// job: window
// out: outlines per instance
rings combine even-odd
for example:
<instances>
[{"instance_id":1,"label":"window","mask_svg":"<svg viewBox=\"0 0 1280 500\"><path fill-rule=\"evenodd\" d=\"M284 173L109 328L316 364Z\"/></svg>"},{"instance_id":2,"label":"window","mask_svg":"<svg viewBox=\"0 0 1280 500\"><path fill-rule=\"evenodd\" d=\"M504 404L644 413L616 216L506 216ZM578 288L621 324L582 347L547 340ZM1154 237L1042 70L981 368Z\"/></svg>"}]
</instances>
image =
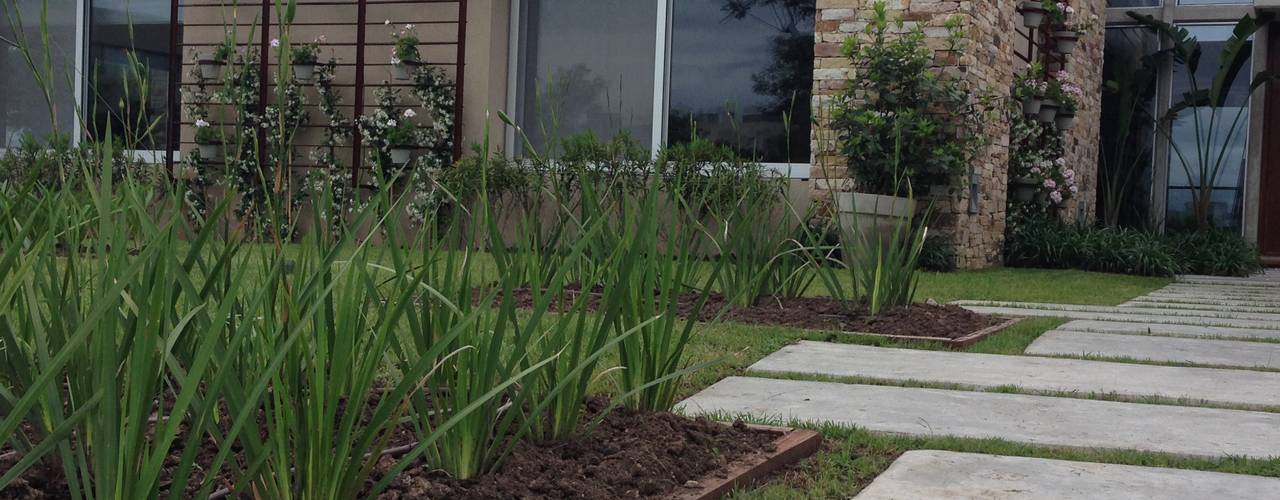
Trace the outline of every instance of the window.
<instances>
[{"instance_id":1,"label":"window","mask_svg":"<svg viewBox=\"0 0 1280 500\"><path fill-rule=\"evenodd\" d=\"M16 15L6 16L0 27L0 91L0 147L14 147L27 135L43 140L55 129L69 136L75 133L74 107L76 90L74 81L79 77L76 71L78 28L75 15L77 3L73 0L18 0L7 4L5 8L16 6ZM45 88L52 90L53 112L49 105L19 46L27 47L45 82ZM49 40L47 51L41 40L41 18L43 9L47 9L47 25ZM51 67L45 68L46 56Z\"/></svg>"},{"instance_id":2,"label":"window","mask_svg":"<svg viewBox=\"0 0 1280 500\"><path fill-rule=\"evenodd\" d=\"M1109 27L1105 34L1103 81L1108 82L1102 95L1099 168L1100 172L1099 201L1101 213L1117 218L1107 222L1133 226L1143 226L1149 221L1152 181L1153 177L1155 133L1154 127L1156 95L1159 67L1157 61L1143 58L1159 50L1160 39L1153 31L1137 27ZM1124 193L1108 193L1108 189L1120 191Z\"/></svg>"},{"instance_id":3,"label":"window","mask_svg":"<svg viewBox=\"0 0 1280 500\"><path fill-rule=\"evenodd\" d=\"M695 133L733 147L763 162L808 164L814 37L814 0L523 0L520 7L520 28L514 41L517 47L514 94L517 119L536 147L543 147L548 139L589 132L605 140L621 130L645 145L687 141Z\"/></svg>"},{"instance_id":4,"label":"window","mask_svg":"<svg viewBox=\"0 0 1280 500\"><path fill-rule=\"evenodd\" d=\"M109 128L114 138L124 138L125 133L139 134L151 126L151 132L144 137L128 137L130 146L146 150L166 150L167 127L166 122L170 76L170 2L166 0L93 0L90 17L88 95L86 100L91 121L89 133L102 137Z\"/></svg>"},{"instance_id":5,"label":"window","mask_svg":"<svg viewBox=\"0 0 1280 500\"><path fill-rule=\"evenodd\" d=\"M1246 172L1249 113L1249 82L1252 74L1251 61L1247 61L1227 93L1224 105L1219 108L1216 119L1211 124L1209 107L1190 108L1179 114L1171 125L1169 151L1170 162L1166 217L1166 226L1173 229L1194 227L1191 186L1199 183L1201 169L1198 158L1222 156L1211 199L1210 220L1215 227L1239 230L1241 226ZM1200 41L1203 48L1199 65L1194 75L1181 65L1173 67L1172 94L1176 100L1192 89L1192 78L1202 90L1208 88L1218 67L1223 44L1232 34L1232 25L1199 25L1185 27ZM1234 125L1235 131L1227 133Z\"/></svg>"}]
</instances>

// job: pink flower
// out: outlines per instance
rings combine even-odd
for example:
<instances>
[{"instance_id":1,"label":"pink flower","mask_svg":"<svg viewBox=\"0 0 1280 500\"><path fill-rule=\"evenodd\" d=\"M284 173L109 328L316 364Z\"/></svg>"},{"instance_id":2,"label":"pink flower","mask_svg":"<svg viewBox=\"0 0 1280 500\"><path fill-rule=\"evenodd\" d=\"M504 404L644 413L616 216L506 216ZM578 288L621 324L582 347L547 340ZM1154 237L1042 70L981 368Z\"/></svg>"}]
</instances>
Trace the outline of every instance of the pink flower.
<instances>
[{"instance_id":1,"label":"pink flower","mask_svg":"<svg viewBox=\"0 0 1280 500\"><path fill-rule=\"evenodd\" d=\"M278 38L277 38L270 40L270 46L274 48L279 47L281 42Z\"/></svg>"},{"instance_id":2,"label":"pink flower","mask_svg":"<svg viewBox=\"0 0 1280 500\"><path fill-rule=\"evenodd\" d=\"M1064 200L1062 194L1058 191L1054 191L1049 194L1050 199L1055 203L1060 203Z\"/></svg>"},{"instance_id":3,"label":"pink flower","mask_svg":"<svg viewBox=\"0 0 1280 500\"><path fill-rule=\"evenodd\" d=\"M1055 189L1057 186L1056 182L1052 179L1045 179L1044 183L1043 184L1045 188L1051 189Z\"/></svg>"}]
</instances>

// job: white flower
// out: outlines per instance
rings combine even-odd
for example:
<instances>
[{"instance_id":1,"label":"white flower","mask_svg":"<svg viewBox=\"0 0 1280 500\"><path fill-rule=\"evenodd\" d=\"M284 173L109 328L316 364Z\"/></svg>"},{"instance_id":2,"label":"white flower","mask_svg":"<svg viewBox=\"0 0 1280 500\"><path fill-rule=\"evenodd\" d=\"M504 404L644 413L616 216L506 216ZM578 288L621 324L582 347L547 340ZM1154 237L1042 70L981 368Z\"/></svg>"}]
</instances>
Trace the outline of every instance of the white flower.
<instances>
[{"instance_id":1,"label":"white flower","mask_svg":"<svg viewBox=\"0 0 1280 500\"><path fill-rule=\"evenodd\" d=\"M270 40L270 44L272 48L281 46L280 45L280 40L277 38Z\"/></svg>"},{"instance_id":2,"label":"white flower","mask_svg":"<svg viewBox=\"0 0 1280 500\"><path fill-rule=\"evenodd\" d=\"M209 127L210 123L203 119L197 119L194 124L196 127L200 128Z\"/></svg>"},{"instance_id":3,"label":"white flower","mask_svg":"<svg viewBox=\"0 0 1280 500\"><path fill-rule=\"evenodd\" d=\"M386 20L384 20L384 25L391 25L391 21L388 19Z\"/></svg>"},{"instance_id":4,"label":"white flower","mask_svg":"<svg viewBox=\"0 0 1280 500\"><path fill-rule=\"evenodd\" d=\"M397 126L397 122L393 119L389 120L386 123L388 127L395 127Z\"/></svg>"},{"instance_id":5,"label":"white flower","mask_svg":"<svg viewBox=\"0 0 1280 500\"><path fill-rule=\"evenodd\" d=\"M406 118L411 118L415 116L416 116L416 112L415 112L411 109L405 109L402 115Z\"/></svg>"},{"instance_id":6,"label":"white flower","mask_svg":"<svg viewBox=\"0 0 1280 500\"><path fill-rule=\"evenodd\" d=\"M400 59L393 55L390 59L391 64L395 65L399 65L402 61Z\"/></svg>"},{"instance_id":7,"label":"white flower","mask_svg":"<svg viewBox=\"0 0 1280 500\"><path fill-rule=\"evenodd\" d=\"M405 31L406 30L409 30L414 28L414 25L412 24L408 24L404 26Z\"/></svg>"},{"instance_id":8,"label":"white flower","mask_svg":"<svg viewBox=\"0 0 1280 500\"><path fill-rule=\"evenodd\" d=\"M321 34L323 35L319 35L316 39L317 42L324 42L327 40L325 35Z\"/></svg>"},{"instance_id":9,"label":"white flower","mask_svg":"<svg viewBox=\"0 0 1280 500\"><path fill-rule=\"evenodd\" d=\"M1071 6L1066 6L1065 11L1068 14L1073 14L1075 11L1075 9Z\"/></svg>"}]
</instances>

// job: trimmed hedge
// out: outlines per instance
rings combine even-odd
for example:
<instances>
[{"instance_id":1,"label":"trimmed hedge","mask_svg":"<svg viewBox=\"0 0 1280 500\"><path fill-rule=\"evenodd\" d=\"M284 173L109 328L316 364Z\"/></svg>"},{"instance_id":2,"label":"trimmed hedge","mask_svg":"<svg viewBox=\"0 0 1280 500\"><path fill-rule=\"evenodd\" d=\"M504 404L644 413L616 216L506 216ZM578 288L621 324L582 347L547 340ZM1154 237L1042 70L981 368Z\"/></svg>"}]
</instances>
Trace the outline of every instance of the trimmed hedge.
<instances>
[{"instance_id":1,"label":"trimmed hedge","mask_svg":"<svg viewBox=\"0 0 1280 500\"><path fill-rule=\"evenodd\" d=\"M1156 276L1171 276L1177 274L1201 274L1231 276L1244 276L1257 272L1260 268L1258 249L1236 234L1225 231L1161 235L1155 232L1128 228L1078 227L1050 219L1023 219L1011 225L1005 243L1005 264L1014 267L1065 268L1104 272Z\"/></svg>"}]
</instances>

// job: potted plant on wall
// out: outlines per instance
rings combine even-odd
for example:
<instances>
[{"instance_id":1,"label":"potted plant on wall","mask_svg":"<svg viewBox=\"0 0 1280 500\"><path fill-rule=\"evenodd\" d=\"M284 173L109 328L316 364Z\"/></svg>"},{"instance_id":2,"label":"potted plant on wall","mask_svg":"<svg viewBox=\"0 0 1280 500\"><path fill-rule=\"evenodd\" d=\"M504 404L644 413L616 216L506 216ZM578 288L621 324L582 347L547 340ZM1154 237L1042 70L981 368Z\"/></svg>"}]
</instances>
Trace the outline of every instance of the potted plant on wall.
<instances>
[{"instance_id":1,"label":"potted plant on wall","mask_svg":"<svg viewBox=\"0 0 1280 500\"><path fill-rule=\"evenodd\" d=\"M203 80L210 81L220 80L225 66L230 61L235 49L234 42L228 38L214 48L212 53L209 57L197 56L197 63L200 75Z\"/></svg>"},{"instance_id":2,"label":"potted plant on wall","mask_svg":"<svg viewBox=\"0 0 1280 500\"><path fill-rule=\"evenodd\" d=\"M413 24L406 24L403 28L392 32L393 46L391 60L393 74L396 80L410 80L413 73L422 64L418 47L420 41ZM384 24L392 25L389 20Z\"/></svg>"},{"instance_id":3,"label":"potted plant on wall","mask_svg":"<svg viewBox=\"0 0 1280 500\"><path fill-rule=\"evenodd\" d=\"M200 158L209 161L219 161L223 159L223 143L220 129L216 130L209 122L202 118L197 118L194 124L195 128L194 137L194 141L197 146Z\"/></svg>"},{"instance_id":4,"label":"potted plant on wall","mask_svg":"<svg viewBox=\"0 0 1280 500\"><path fill-rule=\"evenodd\" d=\"M1056 96L1059 106L1058 110L1054 118L1055 128L1060 131L1068 130L1073 126L1077 109L1080 101L1083 97L1083 92L1081 88L1068 82L1060 82L1058 86L1059 91ZM1059 71L1057 78L1065 78L1067 73Z\"/></svg>"},{"instance_id":5,"label":"potted plant on wall","mask_svg":"<svg viewBox=\"0 0 1280 500\"><path fill-rule=\"evenodd\" d=\"M1046 15L1046 10L1042 1L1032 0L1026 0L1021 3L1018 10L1023 16L1024 26L1031 28L1039 27L1043 22Z\"/></svg>"},{"instance_id":6,"label":"potted plant on wall","mask_svg":"<svg viewBox=\"0 0 1280 500\"><path fill-rule=\"evenodd\" d=\"M851 59L858 74L832 104L832 128L837 132L840 152L847 160L847 170L854 192L837 193L835 199L842 226L867 228L891 226L914 211L913 193L949 192L983 142L980 130L989 98L964 85L964 81L940 69L920 27L905 30L902 19L890 23L884 2L875 2L872 17L863 36L845 39L843 54ZM965 46L959 19L948 19L948 55L962 58Z\"/></svg>"},{"instance_id":7,"label":"potted plant on wall","mask_svg":"<svg viewBox=\"0 0 1280 500\"><path fill-rule=\"evenodd\" d=\"M290 59L295 79L302 83L310 83L313 79L316 65L318 61L319 49L319 43L323 42L325 38L322 34L314 42L299 45L291 48Z\"/></svg>"},{"instance_id":8,"label":"potted plant on wall","mask_svg":"<svg viewBox=\"0 0 1280 500\"><path fill-rule=\"evenodd\" d=\"M1057 80L1050 80L1046 82L1045 97L1041 105L1037 118L1042 123L1049 124L1054 123L1060 106L1059 104L1062 94L1061 83Z\"/></svg>"},{"instance_id":9,"label":"potted plant on wall","mask_svg":"<svg viewBox=\"0 0 1280 500\"><path fill-rule=\"evenodd\" d=\"M398 119L394 119L389 122L385 137L388 145L391 162L396 165L406 165L412 158L412 153L420 144L417 127L411 120L417 114L411 109L406 109Z\"/></svg>"},{"instance_id":10,"label":"potted plant on wall","mask_svg":"<svg viewBox=\"0 0 1280 500\"><path fill-rule=\"evenodd\" d=\"M1023 115L1038 115L1043 101L1046 89L1046 85L1042 77L1042 68L1039 63L1032 63L1023 74L1016 79L1011 93L1015 101L1021 104Z\"/></svg>"}]
</instances>

